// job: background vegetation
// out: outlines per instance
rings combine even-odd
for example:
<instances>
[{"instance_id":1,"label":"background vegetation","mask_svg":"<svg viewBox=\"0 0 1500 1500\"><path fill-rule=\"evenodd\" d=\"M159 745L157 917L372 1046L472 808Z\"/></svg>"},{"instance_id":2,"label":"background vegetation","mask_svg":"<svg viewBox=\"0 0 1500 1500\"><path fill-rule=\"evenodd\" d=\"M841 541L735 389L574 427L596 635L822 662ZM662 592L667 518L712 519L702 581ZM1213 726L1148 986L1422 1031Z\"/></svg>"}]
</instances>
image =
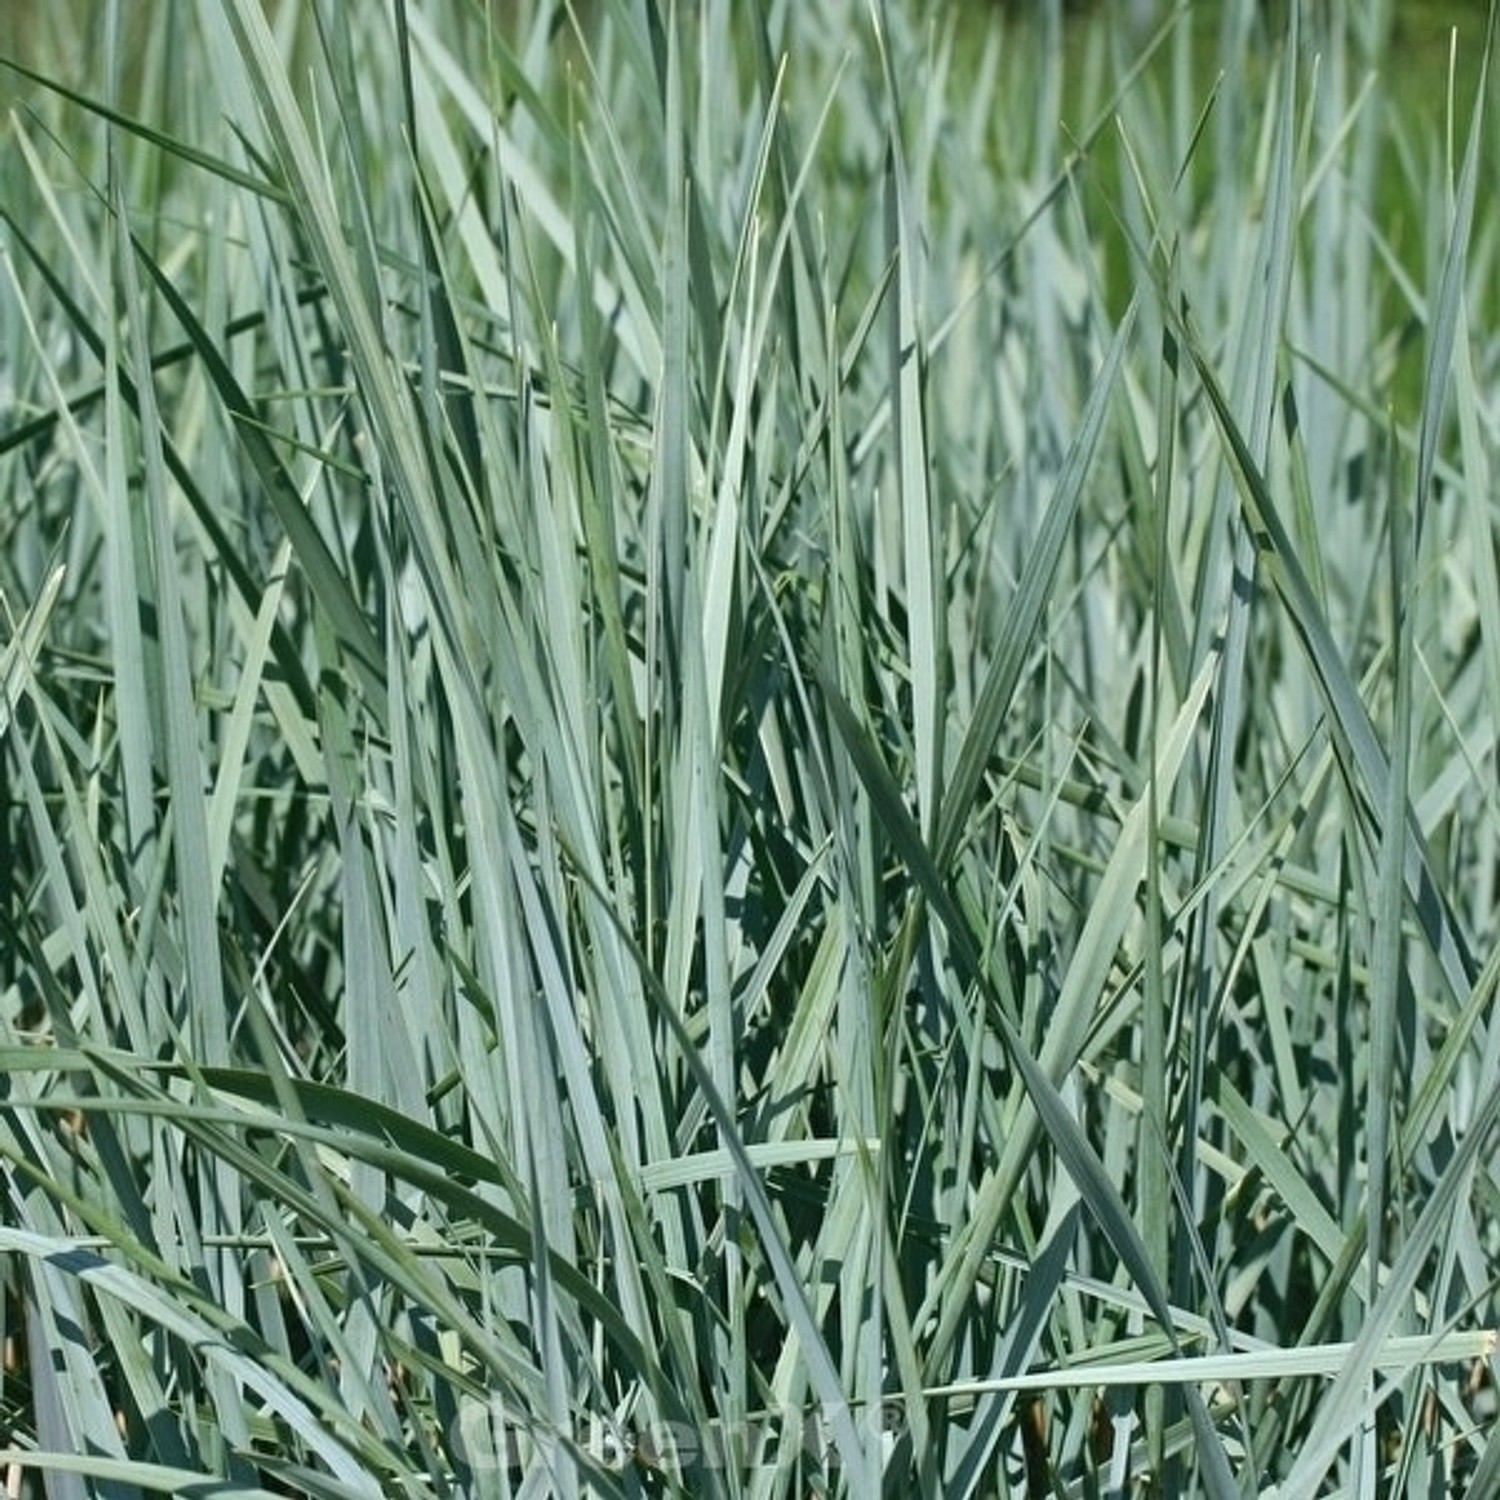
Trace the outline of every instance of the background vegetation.
<instances>
[{"instance_id":1,"label":"background vegetation","mask_svg":"<svg viewBox=\"0 0 1500 1500\"><path fill-rule=\"evenodd\" d=\"M0 1155L5 1159L3 1441L10 1493L370 1496L1495 1494L1493 1411L1500 595L1495 546L1500 212L1486 77L1421 111L1393 106L1390 7L1329 2L1281 22L1242 0L1181 8L1152 32L1115 15L1063 47L1058 5L1028 23L902 4L392 3L41 7L10 39L0 337L0 837Z\"/></svg>"}]
</instances>

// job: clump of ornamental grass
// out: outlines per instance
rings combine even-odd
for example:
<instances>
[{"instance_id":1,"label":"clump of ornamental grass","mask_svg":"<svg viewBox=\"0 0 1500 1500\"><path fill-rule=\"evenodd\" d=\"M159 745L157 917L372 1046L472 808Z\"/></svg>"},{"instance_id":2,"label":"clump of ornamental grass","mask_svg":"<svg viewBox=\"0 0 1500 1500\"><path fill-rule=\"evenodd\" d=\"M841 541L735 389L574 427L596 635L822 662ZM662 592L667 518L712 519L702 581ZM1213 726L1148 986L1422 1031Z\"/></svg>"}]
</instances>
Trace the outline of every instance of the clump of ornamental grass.
<instances>
[{"instance_id":1,"label":"clump of ornamental grass","mask_svg":"<svg viewBox=\"0 0 1500 1500\"><path fill-rule=\"evenodd\" d=\"M1148 27L901 5L315 4L49 7L11 25L0 299L0 786L0 1155L5 1159L3 1453L13 1494L748 1496L1490 1493L1494 1300L1500 587L1493 532L1498 235L1484 66L1459 106L1426 118L1392 100L1389 7L1182 6Z\"/></svg>"}]
</instances>

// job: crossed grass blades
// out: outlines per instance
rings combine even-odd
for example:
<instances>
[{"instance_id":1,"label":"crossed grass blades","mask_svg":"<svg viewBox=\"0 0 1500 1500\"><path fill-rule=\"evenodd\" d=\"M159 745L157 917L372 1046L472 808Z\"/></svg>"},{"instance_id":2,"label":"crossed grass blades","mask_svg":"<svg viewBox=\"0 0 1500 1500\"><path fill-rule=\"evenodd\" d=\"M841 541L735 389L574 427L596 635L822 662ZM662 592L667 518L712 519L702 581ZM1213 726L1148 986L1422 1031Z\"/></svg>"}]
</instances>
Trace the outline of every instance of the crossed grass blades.
<instances>
[{"instance_id":1,"label":"crossed grass blades","mask_svg":"<svg viewBox=\"0 0 1500 1500\"><path fill-rule=\"evenodd\" d=\"M1468 73L1398 109L1386 80L1399 20L1387 6L1182 5L1154 30L902 5L201 3L54 5L9 22L0 378L0 776L0 1154L5 1159L3 1445L10 1494L50 1496L1261 1495L1494 1493L1495 1009L1500 592L1494 545L1498 216L1485 30L1464 31Z\"/></svg>"}]
</instances>

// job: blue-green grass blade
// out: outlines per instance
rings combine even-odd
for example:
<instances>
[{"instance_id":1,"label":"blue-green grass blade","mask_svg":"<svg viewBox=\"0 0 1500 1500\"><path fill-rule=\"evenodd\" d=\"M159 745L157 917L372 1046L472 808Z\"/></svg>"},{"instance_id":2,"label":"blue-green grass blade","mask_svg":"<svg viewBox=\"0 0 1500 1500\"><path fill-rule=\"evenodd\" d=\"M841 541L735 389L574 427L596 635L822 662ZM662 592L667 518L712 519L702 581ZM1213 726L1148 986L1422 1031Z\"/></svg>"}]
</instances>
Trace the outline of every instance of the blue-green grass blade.
<instances>
[{"instance_id":1,"label":"blue-green grass blade","mask_svg":"<svg viewBox=\"0 0 1500 1500\"><path fill-rule=\"evenodd\" d=\"M1049 599L1066 540L1076 520L1102 432L1112 409L1135 318L1134 302L1123 317L1097 373L1038 533L1027 551L1025 567L1009 609L969 725L964 734L934 832L933 847L939 868L946 866L955 851L1003 725Z\"/></svg>"},{"instance_id":2,"label":"blue-green grass blade","mask_svg":"<svg viewBox=\"0 0 1500 1500\"><path fill-rule=\"evenodd\" d=\"M1168 312L1202 382L1220 432L1234 465L1241 501L1246 506L1264 567L1284 604L1333 723L1347 746L1354 772L1371 797L1382 797L1389 773L1388 761L1363 701L1298 560L1294 543L1199 339L1173 309ZM1425 939L1434 954L1451 994L1460 998L1469 992L1474 966L1469 945L1448 903L1419 830L1411 829L1403 873L1406 889Z\"/></svg>"}]
</instances>

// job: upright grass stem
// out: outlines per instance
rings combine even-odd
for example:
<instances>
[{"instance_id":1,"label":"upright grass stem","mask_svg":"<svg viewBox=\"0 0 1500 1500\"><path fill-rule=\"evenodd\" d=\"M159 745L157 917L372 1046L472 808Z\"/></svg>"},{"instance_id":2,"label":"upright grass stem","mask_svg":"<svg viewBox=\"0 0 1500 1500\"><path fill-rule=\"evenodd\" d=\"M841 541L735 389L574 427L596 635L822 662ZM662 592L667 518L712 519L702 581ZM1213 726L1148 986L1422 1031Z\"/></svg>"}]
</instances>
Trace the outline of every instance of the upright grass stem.
<instances>
[{"instance_id":1,"label":"upright grass stem","mask_svg":"<svg viewBox=\"0 0 1500 1500\"><path fill-rule=\"evenodd\" d=\"M1500 616L1493 533L1496 206L1482 193L1494 112L1454 110L1461 166L1391 77L1391 8L1178 4L1142 30L1114 11L930 15L903 0L818 7L410 0L356 7L201 0L142 21L111 5L100 51L71 3L15 26L5 59L17 102L0 162L0 838L0 1117L7 1483L48 1494L798 1496L1484 1493L1494 1289L1496 715Z\"/></svg>"}]
</instances>

